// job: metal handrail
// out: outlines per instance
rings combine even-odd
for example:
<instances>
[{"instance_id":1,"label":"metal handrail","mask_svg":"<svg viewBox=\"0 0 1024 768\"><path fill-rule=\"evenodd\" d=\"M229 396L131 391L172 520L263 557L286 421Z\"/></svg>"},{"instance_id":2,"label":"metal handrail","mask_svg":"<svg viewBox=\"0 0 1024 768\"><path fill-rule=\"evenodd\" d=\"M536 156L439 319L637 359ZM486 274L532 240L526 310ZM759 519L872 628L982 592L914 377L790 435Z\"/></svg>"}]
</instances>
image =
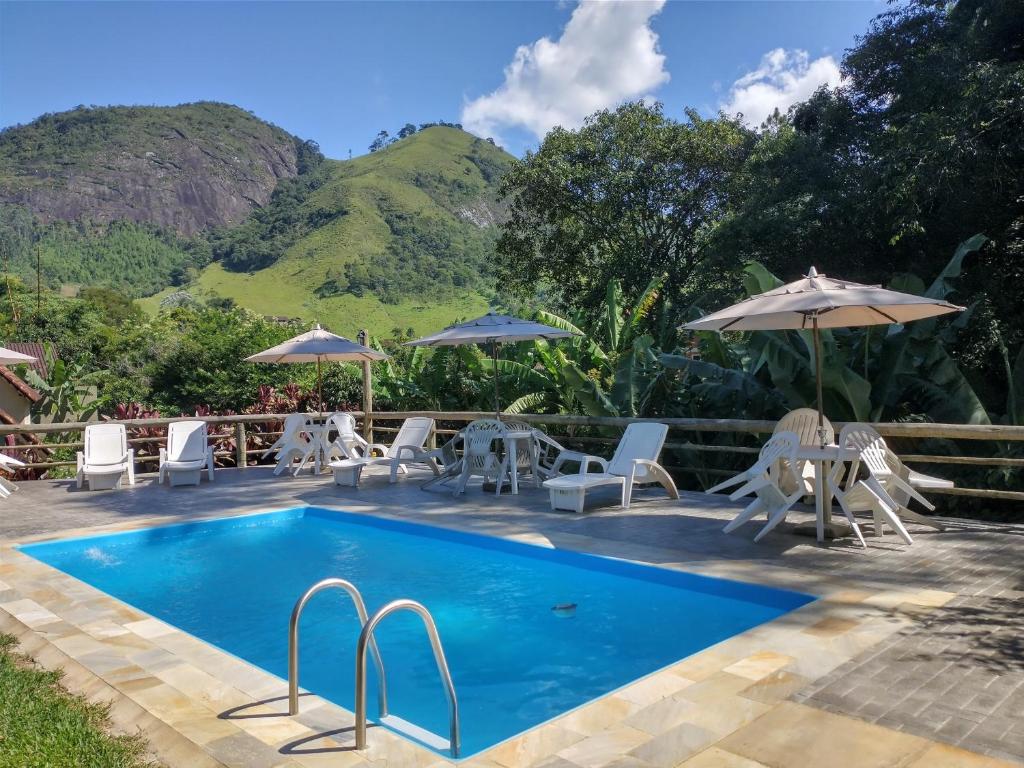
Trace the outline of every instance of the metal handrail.
<instances>
[{"instance_id":1,"label":"metal handrail","mask_svg":"<svg viewBox=\"0 0 1024 768\"><path fill-rule=\"evenodd\" d=\"M366 665L365 661L367 646L372 647L374 630L379 623L390 614L402 610L409 610L417 614L423 622L430 641L435 659L444 687L449 706L450 728L449 744L452 757L459 757L460 745L458 703L454 686L435 623L428 609L420 603L410 599L399 599L387 604L377 611L364 625L357 644L355 679L355 749L361 750L366 748L367 717L366 712Z\"/></svg>"},{"instance_id":2,"label":"metal handrail","mask_svg":"<svg viewBox=\"0 0 1024 768\"><path fill-rule=\"evenodd\" d=\"M339 578L327 578L313 585L299 598L292 611L289 626L288 673L289 691L289 715L298 715L299 703L299 621L303 610L311 598L319 592L331 588L338 588L347 592L353 601L362 627L366 626L368 616L364 601L358 589L349 581ZM385 674L383 663L375 641L371 637L370 648L377 668L379 684L379 708L381 717L387 715L387 700Z\"/></svg>"}]
</instances>

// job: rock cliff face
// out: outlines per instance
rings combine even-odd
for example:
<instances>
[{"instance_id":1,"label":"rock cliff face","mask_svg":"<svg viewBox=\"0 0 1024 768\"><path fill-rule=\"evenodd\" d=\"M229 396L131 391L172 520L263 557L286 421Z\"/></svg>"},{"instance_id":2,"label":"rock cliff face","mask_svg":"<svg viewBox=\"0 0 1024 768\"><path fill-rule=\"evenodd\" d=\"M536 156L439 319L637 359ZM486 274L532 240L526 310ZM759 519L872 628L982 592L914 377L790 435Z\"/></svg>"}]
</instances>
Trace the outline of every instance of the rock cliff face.
<instances>
[{"instance_id":1,"label":"rock cliff face","mask_svg":"<svg viewBox=\"0 0 1024 768\"><path fill-rule=\"evenodd\" d=\"M69 112L43 116L29 125L10 128L0 133L0 202L26 205L43 223L55 220L106 222L124 219L151 223L187 236L209 228L238 224L257 206L265 205L279 179L297 175L297 139L286 132L230 105L202 103L169 107L80 108Z\"/></svg>"}]
</instances>

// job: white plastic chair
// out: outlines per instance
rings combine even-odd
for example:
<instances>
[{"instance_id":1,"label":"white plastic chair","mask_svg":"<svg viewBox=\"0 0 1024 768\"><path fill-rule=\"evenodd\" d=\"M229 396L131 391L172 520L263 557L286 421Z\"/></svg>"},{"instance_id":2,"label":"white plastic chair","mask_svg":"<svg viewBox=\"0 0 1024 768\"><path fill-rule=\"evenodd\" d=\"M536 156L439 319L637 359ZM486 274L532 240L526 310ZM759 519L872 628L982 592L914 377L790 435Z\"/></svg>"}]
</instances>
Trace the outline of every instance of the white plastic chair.
<instances>
[{"instance_id":1,"label":"white plastic chair","mask_svg":"<svg viewBox=\"0 0 1024 768\"><path fill-rule=\"evenodd\" d=\"M841 485L844 466L838 462L832 469L830 480L836 498L849 519L856 512L872 512L875 536L882 536L885 523L891 526L906 544L912 544L913 540L900 518L928 520L906 508L905 504L914 499L930 510L935 508L898 473L901 463L890 458L895 458L877 431L865 424L852 423L845 426L838 437L841 449L857 451L857 457L851 464L845 485ZM862 479L858 477L861 465L867 470L867 477Z\"/></svg>"},{"instance_id":2,"label":"white plastic chair","mask_svg":"<svg viewBox=\"0 0 1024 768\"><path fill-rule=\"evenodd\" d=\"M325 456L328 462L343 459L354 459L369 455L369 444L356 430L356 420L351 414L344 412L336 412L326 419L323 435ZM337 433L332 442L328 440L332 432Z\"/></svg>"},{"instance_id":3,"label":"white plastic chair","mask_svg":"<svg viewBox=\"0 0 1024 768\"><path fill-rule=\"evenodd\" d=\"M763 512L767 517L767 522L755 537L754 542L758 541L785 519L790 509L804 494L803 484L796 472L795 454L800 444L800 437L794 432L783 431L775 433L762 447L756 463L737 475L708 489L705 493L712 494L734 486L741 486L730 494L729 499L735 501L753 492L755 499L722 529L726 533L730 533Z\"/></svg>"},{"instance_id":4,"label":"white plastic chair","mask_svg":"<svg viewBox=\"0 0 1024 768\"><path fill-rule=\"evenodd\" d=\"M297 461L299 462L296 473L303 468L309 459L315 455L318 445L315 441L310 440L304 431L309 422L308 415L300 413L293 413L286 416L282 429L282 433L272 446L265 451L261 459L275 452L277 462L273 474L279 475Z\"/></svg>"},{"instance_id":5,"label":"white plastic chair","mask_svg":"<svg viewBox=\"0 0 1024 768\"><path fill-rule=\"evenodd\" d=\"M787 413L776 425L773 434L788 432L796 434L800 446L820 446L821 438L818 433L818 412L813 408L800 408ZM815 474L814 462L805 460L796 460L795 476L783 471L781 465L774 467L770 473L783 492L790 495L797 487L801 487L805 496L815 494L814 478ZM833 444L835 437L834 427L826 417L823 422L826 444Z\"/></svg>"},{"instance_id":6,"label":"white plastic chair","mask_svg":"<svg viewBox=\"0 0 1024 768\"><path fill-rule=\"evenodd\" d=\"M386 465L390 467L389 483L395 483L399 472L408 473L407 463L426 463L436 475L438 470L430 451L424 448L426 442L434 428L434 420L426 417L413 417L404 421L392 445L373 444L369 446L370 451L378 451L384 455L378 456L367 455L331 461L329 464L334 474L335 483L339 485L358 485L361 472L365 466Z\"/></svg>"},{"instance_id":7,"label":"white plastic chair","mask_svg":"<svg viewBox=\"0 0 1024 768\"><path fill-rule=\"evenodd\" d=\"M12 474L18 469L25 466L25 462L2 453L0 453L0 471L10 472ZM0 498L8 498L13 492L18 490L18 486L8 478L4 477L0 477Z\"/></svg>"},{"instance_id":8,"label":"white plastic chair","mask_svg":"<svg viewBox=\"0 0 1024 768\"><path fill-rule=\"evenodd\" d=\"M443 485L459 477L462 471L463 458L459 450L463 447L466 428L462 428L449 440L441 446L429 452L430 457L434 463L435 476L426 481L421 487L425 489L437 485Z\"/></svg>"},{"instance_id":9,"label":"white plastic chair","mask_svg":"<svg viewBox=\"0 0 1024 768\"><path fill-rule=\"evenodd\" d=\"M502 422L494 419L483 419L468 423L463 435L463 456L458 481L454 489L454 495L463 494L471 476L482 476L486 482L494 481L499 491L502 484L508 477L508 469L495 449L494 443L502 437L505 427Z\"/></svg>"},{"instance_id":10,"label":"white plastic chair","mask_svg":"<svg viewBox=\"0 0 1024 768\"><path fill-rule=\"evenodd\" d=\"M214 481L214 448L208 444L208 433L207 424L202 421L182 421L171 423L168 427L167 447L160 449L158 481L162 484L166 478L170 486L185 485L200 485L203 470L207 472L209 481Z\"/></svg>"},{"instance_id":11,"label":"white plastic chair","mask_svg":"<svg viewBox=\"0 0 1024 768\"><path fill-rule=\"evenodd\" d=\"M607 461L600 457L582 454L566 456L566 460L580 460L579 474L559 476L545 481L542 486L549 489L551 510L561 509L582 513L587 490L602 486L621 485L621 507L629 509L634 484L656 482L666 490L670 498L678 500L679 496L674 482L666 470L657 461L668 432L668 425L656 423L631 423L625 430L611 459ZM591 464L599 465L601 472L590 472Z\"/></svg>"},{"instance_id":12,"label":"white plastic chair","mask_svg":"<svg viewBox=\"0 0 1024 768\"><path fill-rule=\"evenodd\" d=\"M126 431L123 424L101 423L88 425L85 429L84 438L84 450L77 452L77 461L76 484L81 489L86 482L91 490L120 488L123 476L127 476L129 485L134 485L134 451L128 448Z\"/></svg>"}]
</instances>

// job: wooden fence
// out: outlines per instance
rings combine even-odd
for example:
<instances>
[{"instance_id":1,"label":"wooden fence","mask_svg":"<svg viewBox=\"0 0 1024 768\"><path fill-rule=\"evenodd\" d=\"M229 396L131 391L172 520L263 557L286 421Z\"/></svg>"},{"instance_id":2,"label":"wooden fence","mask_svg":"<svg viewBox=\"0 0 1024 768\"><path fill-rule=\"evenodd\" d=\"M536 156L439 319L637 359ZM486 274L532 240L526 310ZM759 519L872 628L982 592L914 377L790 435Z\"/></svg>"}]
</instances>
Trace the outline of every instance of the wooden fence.
<instances>
[{"instance_id":1,"label":"wooden fence","mask_svg":"<svg viewBox=\"0 0 1024 768\"><path fill-rule=\"evenodd\" d=\"M751 455L758 453L757 436L772 433L774 421L675 418L645 419L564 415L515 414L503 418L539 427L560 442L576 447L594 446L594 452L608 452L623 427L636 421L662 422L670 427L670 436L665 445L667 469L678 474L697 474L704 478L732 474L735 470L693 464L679 464L672 457L706 454ZM873 425L883 436L899 445L898 454L910 465L954 465L992 469L1024 467L1024 457L988 455L1005 446L1024 441L1024 427L1001 425L966 425L922 423L878 423ZM276 436L286 414L247 414L241 415L123 420L132 444L154 446L166 443L165 433L134 436L139 430L157 431L174 421L201 419L212 426L211 444L234 443L233 450L218 450L215 456L242 468L254 462ZM493 413L416 411L363 413L357 410L351 413L361 424L365 436L387 442L405 417L427 416L438 423L430 444L449 439L462 425L476 419L493 417ZM0 438L9 435L34 435L45 440L47 435L81 435L86 423L0 425ZM954 441L953 445L971 444L987 455L969 455L907 452L904 448L930 438ZM1001 488L958 487L930 492L1004 501L1024 501L1024 492ZM10 455L46 449L81 449L81 440L38 444L30 443L2 446L2 450ZM28 468L42 470L76 465L74 461L29 461ZM135 457L140 465L155 464L156 455ZM724 435L743 444L702 441L706 436L721 440ZM263 444L253 446L256 436Z\"/></svg>"}]
</instances>

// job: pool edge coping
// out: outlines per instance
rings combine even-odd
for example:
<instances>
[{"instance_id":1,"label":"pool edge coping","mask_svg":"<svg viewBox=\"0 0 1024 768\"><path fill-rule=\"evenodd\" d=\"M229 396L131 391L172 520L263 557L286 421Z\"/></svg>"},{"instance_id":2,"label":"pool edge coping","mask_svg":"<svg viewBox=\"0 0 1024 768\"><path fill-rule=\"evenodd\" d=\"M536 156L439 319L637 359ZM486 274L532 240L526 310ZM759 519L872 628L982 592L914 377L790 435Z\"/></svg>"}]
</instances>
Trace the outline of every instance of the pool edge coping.
<instances>
[{"instance_id":1,"label":"pool edge coping","mask_svg":"<svg viewBox=\"0 0 1024 768\"><path fill-rule=\"evenodd\" d=\"M586 723L599 709L607 709L609 701L627 701L639 707L645 697L634 694L630 700L630 689L650 688L652 679L665 675L687 678L679 671L689 671L696 677L690 681L696 685L716 673L705 676L701 671L710 658L716 657L720 660L736 660L719 667L716 671L727 675L731 674L724 668L742 662L743 646L765 642L764 635L795 633L825 623L831 618L840 622L853 620L842 616L859 610L856 606L868 605L894 607L904 602L914 605L931 605L944 603L942 595L948 595L947 599L952 597L952 593L937 593L933 590L913 590L906 592L857 590L856 586L825 578L819 579L812 588L807 587L806 574L789 573L789 569L762 563L756 563L758 580L745 579L734 574L725 576L719 573L708 573L710 561L696 565L692 563L655 562L628 556L630 550L635 554L640 550L653 548L628 543L594 539L583 536L569 536L571 547L562 542L556 548L541 532L534 530L516 533L497 533L491 530L482 531L472 525L464 526L448 525L434 521L426 522L417 520L416 523L458 532L465 532L556 549L561 549L606 557L614 557L652 567L742 581L789 590L794 590L793 577L798 576L800 580L798 591L815 594L818 599L790 611L781 616L726 639L664 668L653 672L628 684L512 737L468 758L453 763L431 751L401 737L381 729L374 729L370 750L366 753L344 753L372 759L390 758L393 751L407 758L414 758L417 765L429 758L430 764L444 765L449 764L472 765L476 762L488 765L496 764L491 759L498 755L497 764L509 765L500 759L500 755L511 751L518 756L514 765L522 764L518 759L526 745L549 741L541 731L558 729L580 735L582 740L593 734L580 732L594 729ZM241 517L283 510L280 504L269 508L264 508L204 513L198 513L184 521L179 518L170 518L166 515L99 526L66 530L56 534L51 533L25 537L0 542L0 552L7 554L14 552L28 562L78 584L84 592L94 592L92 599L102 603L106 601L115 604L114 609L132 612L140 617L127 624L149 621L157 622L170 630L159 637L175 636L187 644L196 643L203 653L193 654L193 659L206 654L220 654L231 659L235 663L248 667L259 675L271 678L282 693L286 688L287 683L257 667L241 660L184 631L163 622L93 587L47 565L16 549L18 545L32 544L88 536L97 536L178 523L190 523L232 517ZM803 676L805 686L857 652L878 642L899 629L895 624L887 628L878 626L876 622L869 627L863 627L865 636L858 641L852 638L859 633L847 637L837 649L829 637L819 637L827 655L831 656L818 673L811 676ZM299 503L285 508L310 507L405 522L409 522L407 515L394 514L379 510L366 512L318 503L314 504ZM314 696L305 700L311 703L316 701L316 707L306 709L312 711L327 707L331 714L339 716L336 726L343 722L351 722L352 716L346 709ZM372 742L379 741L380 733L386 733L406 747L413 748L413 754L407 754L409 750L389 743L382 755ZM48 601L55 608L55 603L44 595L42 601L33 599L30 582L29 593L23 593L23 598L32 601L64 622L59 613L60 608L52 611L45 606ZM138 702L116 684L105 679L101 672L93 672L98 678L132 701ZM627 556L609 554L594 549L607 549L611 544L627 551ZM5 595L0 610L19 621L17 613L12 613L5 608L11 603L4 591L0 593ZM45 632L29 625L31 631L48 643ZM77 662L82 663L73 653L68 653L54 642L54 647ZM79 624L66 622L79 633L88 634ZM748 571L753 561L737 561L729 564L733 566L741 562ZM795 662L806 665L807 659L800 660L776 653L780 658L785 656ZM833 636L844 637L850 632L840 632ZM218 677L197 666L200 671L214 677ZM630 708L619 705L618 709L624 712ZM188 734L181 733L184 737L196 743ZM778 668L782 670L792 665L788 663ZM44 630L47 622L37 625ZM280 759L287 761L287 755L280 755ZM174 723L165 721L170 727L175 728ZM0 578L7 578L5 573L0 572ZM584 546L588 541L594 546L588 547ZM918 594L923 592L933 593L922 596ZM62 639L60 635L55 635L54 640ZM914 597L921 599L921 603L915 602ZM206 746L200 742L199 746L205 750ZM143 637L144 641L157 639ZM257 697L251 705L260 701ZM785 623L794 625L785 628ZM848 627L852 631L858 627ZM89 656L88 652L79 655Z\"/></svg>"}]
</instances>

